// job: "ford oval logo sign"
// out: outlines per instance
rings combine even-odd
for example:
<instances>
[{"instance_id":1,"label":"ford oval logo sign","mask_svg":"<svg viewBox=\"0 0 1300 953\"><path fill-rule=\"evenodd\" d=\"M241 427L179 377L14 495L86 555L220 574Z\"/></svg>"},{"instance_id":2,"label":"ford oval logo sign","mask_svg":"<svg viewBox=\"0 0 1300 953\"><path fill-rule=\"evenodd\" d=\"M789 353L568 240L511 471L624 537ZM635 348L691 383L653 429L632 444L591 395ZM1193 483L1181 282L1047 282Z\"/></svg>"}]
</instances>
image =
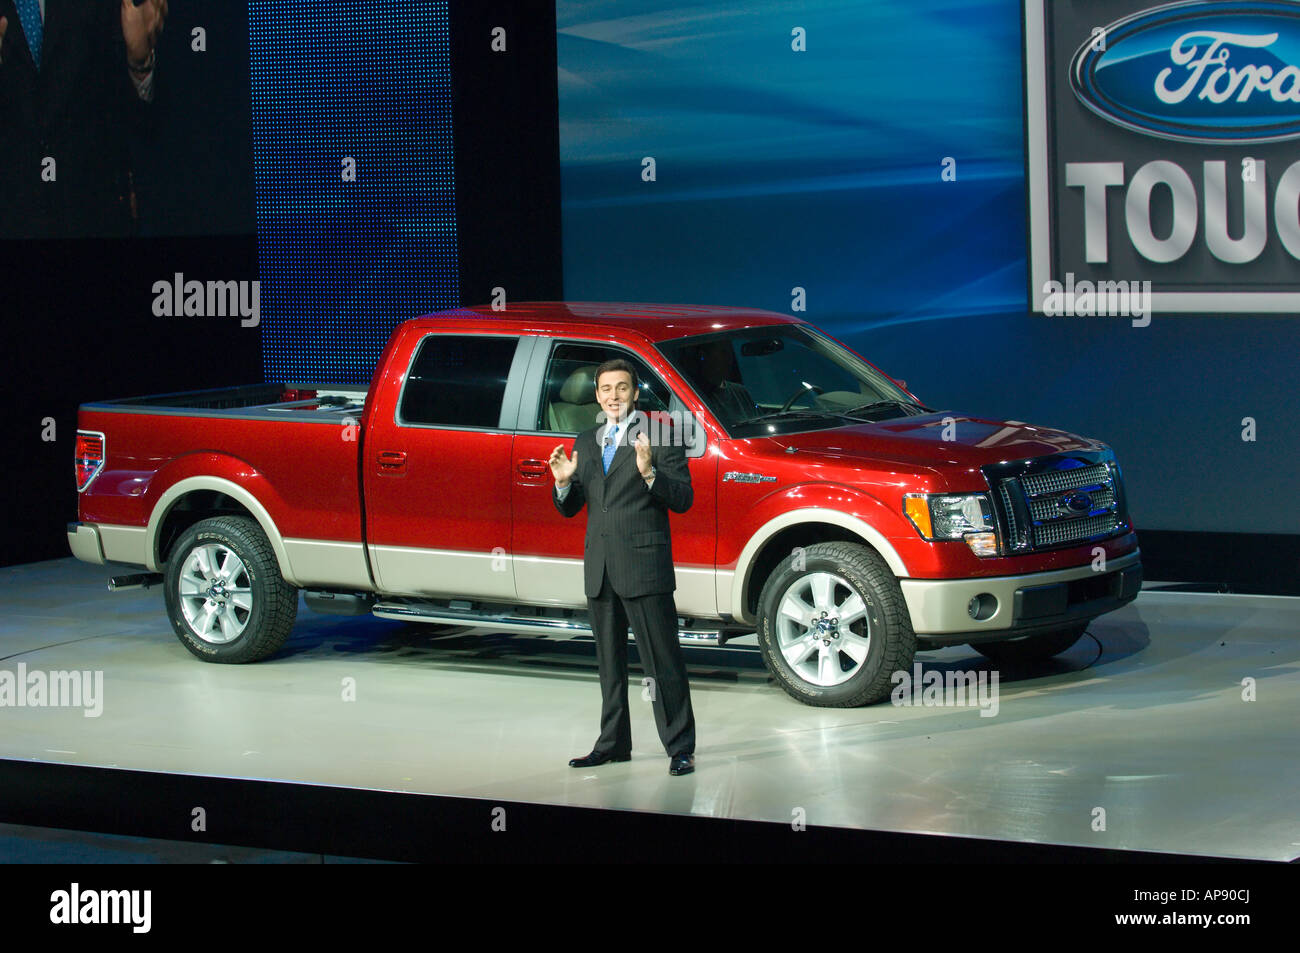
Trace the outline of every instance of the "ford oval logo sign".
<instances>
[{"instance_id":1,"label":"ford oval logo sign","mask_svg":"<svg viewBox=\"0 0 1300 953\"><path fill-rule=\"evenodd\" d=\"M1077 491L1072 491L1064 494L1058 499L1058 504L1061 509L1074 515L1084 515L1091 511L1093 503L1091 496L1087 492Z\"/></svg>"},{"instance_id":2,"label":"ford oval logo sign","mask_svg":"<svg viewBox=\"0 0 1300 953\"><path fill-rule=\"evenodd\" d=\"M1074 93L1085 106L1107 120L1135 131L1160 138L1201 143L1228 144L1278 141L1300 137L1300 5L1288 2L1202 2L1198 0L1155 7L1116 21L1086 41L1073 56L1069 76Z\"/></svg>"}]
</instances>

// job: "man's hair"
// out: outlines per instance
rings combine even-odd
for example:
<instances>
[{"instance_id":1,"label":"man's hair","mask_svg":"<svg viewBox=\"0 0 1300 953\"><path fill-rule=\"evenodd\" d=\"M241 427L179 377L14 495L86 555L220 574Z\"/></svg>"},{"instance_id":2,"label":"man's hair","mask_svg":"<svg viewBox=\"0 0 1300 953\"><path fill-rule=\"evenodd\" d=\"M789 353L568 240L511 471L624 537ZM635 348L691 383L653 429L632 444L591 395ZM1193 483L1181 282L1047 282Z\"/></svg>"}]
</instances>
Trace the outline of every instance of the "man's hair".
<instances>
[{"instance_id":1,"label":"man's hair","mask_svg":"<svg viewBox=\"0 0 1300 953\"><path fill-rule=\"evenodd\" d=\"M604 373L612 371L620 371L627 372L630 376L634 394L638 391L639 383L635 367L628 361L622 358L616 358L606 361L597 367L594 377L594 381L597 389L599 388L599 380Z\"/></svg>"}]
</instances>

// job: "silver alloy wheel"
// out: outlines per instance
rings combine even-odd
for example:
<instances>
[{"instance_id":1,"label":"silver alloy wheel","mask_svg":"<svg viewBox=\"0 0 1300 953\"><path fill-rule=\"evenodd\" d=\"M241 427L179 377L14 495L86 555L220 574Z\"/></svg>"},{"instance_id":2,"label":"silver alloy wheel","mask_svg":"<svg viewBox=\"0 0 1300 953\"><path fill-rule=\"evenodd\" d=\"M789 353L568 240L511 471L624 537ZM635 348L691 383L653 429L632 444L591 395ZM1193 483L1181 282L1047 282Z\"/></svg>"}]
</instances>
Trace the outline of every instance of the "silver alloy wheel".
<instances>
[{"instance_id":1,"label":"silver alloy wheel","mask_svg":"<svg viewBox=\"0 0 1300 953\"><path fill-rule=\"evenodd\" d=\"M251 581L240 557L229 547L219 543L211 543L193 548L182 567L178 582L179 603L189 628L202 640L216 645L231 642L244 632L252 611Z\"/></svg>"},{"instance_id":2,"label":"silver alloy wheel","mask_svg":"<svg viewBox=\"0 0 1300 953\"><path fill-rule=\"evenodd\" d=\"M865 602L853 586L840 576L829 572L812 572L797 579L787 587L778 604L776 627L778 648L790 668L805 681L821 687L838 685L853 677L867 658L871 637Z\"/></svg>"}]
</instances>

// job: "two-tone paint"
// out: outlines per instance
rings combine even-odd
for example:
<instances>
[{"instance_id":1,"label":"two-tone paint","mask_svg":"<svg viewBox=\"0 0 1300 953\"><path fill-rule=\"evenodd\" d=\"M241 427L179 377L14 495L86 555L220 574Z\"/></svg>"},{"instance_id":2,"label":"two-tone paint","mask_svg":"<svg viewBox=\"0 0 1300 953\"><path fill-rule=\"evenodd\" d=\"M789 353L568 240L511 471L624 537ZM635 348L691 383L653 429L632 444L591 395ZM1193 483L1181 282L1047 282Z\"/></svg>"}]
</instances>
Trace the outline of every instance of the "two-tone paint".
<instances>
[{"instance_id":1,"label":"two-tone paint","mask_svg":"<svg viewBox=\"0 0 1300 953\"><path fill-rule=\"evenodd\" d=\"M801 323L797 318L749 309L551 303L514 305L504 312L475 308L408 321L395 329L367 388L319 388L355 397L354 412L275 405L205 411L142 400L83 404L78 427L105 434L105 464L79 496L79 521L68 529L74 555L92 562L115 561L160 571L181 525L214 504L255 518L269 539L286 581L305 588L555 606L585 607L582 583L583 521L562 519L551 504L552 480L545 462L556 443L571 447L574 434L536 429L544 366L556 342L590 342L623 349L649 365L705 433L704 453L689 460L696 502L686 514L670 514L680 615L753 626L757 597L768 571L795 546L826 539L854 540L875 549L898 578L918 635L1011 627L1011 594L1019 587L1091 576L1099 548L1115 569L1137 562L1133 532L1090 544L1024 555L978 558L963 541L927 542L903 516L904 495L919 492L988 492L983 466L1068 451L1106 449L1097 441L1027 424L936 413L763 438L733 439L655 346L663 340L736 328ZM443 334L508 336L518 342L498 425L476 429L413 425L400 418L401 392L421 340ZM974 623L965 610L973 594L991 591L1005 598L1005 610Z\"/></svg>"}]
</instances>

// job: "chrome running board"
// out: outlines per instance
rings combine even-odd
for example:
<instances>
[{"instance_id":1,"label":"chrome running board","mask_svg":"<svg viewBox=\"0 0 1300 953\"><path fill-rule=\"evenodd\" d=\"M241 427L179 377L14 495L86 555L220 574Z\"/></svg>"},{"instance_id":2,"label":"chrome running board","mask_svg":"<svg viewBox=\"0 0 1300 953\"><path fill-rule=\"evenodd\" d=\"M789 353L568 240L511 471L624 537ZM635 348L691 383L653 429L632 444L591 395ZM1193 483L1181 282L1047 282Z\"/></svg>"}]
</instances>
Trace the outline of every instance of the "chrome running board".
<instances>
[{"instance_id":1,"label":"chrome running board","mask_svg":"<svg viewBox=\"0 0 1300 953\"><path fill-rule=\"evenodd\" d=\"M590 637L593 633L585 612L578 610L556 610L569 615L524 615L499 606L475 609L470 603L445 604L413 601L409 602L379 602L370 610L375 617L400 621L454 625L491 629L495 631L542 634L563 639ZM679 628L679 640L683 645L718 646L724 641L722 629L715 625L703 625L689 620L686 625Z\"/></svg>"}]
</instances>

